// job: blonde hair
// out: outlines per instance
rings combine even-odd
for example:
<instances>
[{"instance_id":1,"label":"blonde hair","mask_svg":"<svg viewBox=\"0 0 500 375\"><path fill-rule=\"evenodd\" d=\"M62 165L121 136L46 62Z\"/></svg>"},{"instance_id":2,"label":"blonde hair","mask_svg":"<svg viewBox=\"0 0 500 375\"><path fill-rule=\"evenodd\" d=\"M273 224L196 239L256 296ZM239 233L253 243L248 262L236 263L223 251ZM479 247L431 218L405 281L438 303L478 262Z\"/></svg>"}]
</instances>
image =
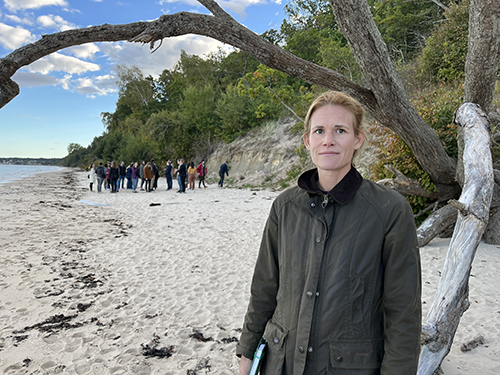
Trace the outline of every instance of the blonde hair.
<instances>
[{"instance_id":1,"label":"blonde hair","mask_svg":"<svg viewBox=\"0 0 500 375\"><path fill-rule=\"evenodd\" d=\"M364 110L361 104L356 100L350 96L342 92L334 91L327 91L314 100L309 109L304 122L304 135L308 136L311 128L311 118L315 111L320 108L329 105L335 105L344 107L347 110L353 115L353 127L355 136L358 136L362 131L364 134L363 124L364 114Z\"/></svg>"}]
</instances>

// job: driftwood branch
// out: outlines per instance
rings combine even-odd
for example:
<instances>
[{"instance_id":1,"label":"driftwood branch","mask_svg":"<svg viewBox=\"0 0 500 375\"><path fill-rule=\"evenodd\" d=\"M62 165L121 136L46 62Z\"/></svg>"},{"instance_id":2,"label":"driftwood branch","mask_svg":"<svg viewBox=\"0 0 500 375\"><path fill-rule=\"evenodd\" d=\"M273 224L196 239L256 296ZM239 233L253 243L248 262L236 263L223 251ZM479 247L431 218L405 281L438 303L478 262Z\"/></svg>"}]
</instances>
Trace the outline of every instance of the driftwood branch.
<instances>
[{"instance_id":1,"label":"driftwood branch","mask_svg":"<svg viewBox=\"0 0 500 375\"><path fill-rule=\"evenodd\" d=\"M421 247L425 246L434 238L442 232L447 228L456 222L457 216L457 209L450 205L446 205L436 211L423 221L417 230L418 245Z\"/></svg>"},{"instance_id":2,"label":"driftwood branch","mask_svg":"<svg viewBox=\"0 0 500 375\"><path fill-rule=\"evenodd\" d=\"M450 185L436 184L436 191L430 191L425 188L416 180L407 177L395 167L391 165L385 165L386 170L387 169L397 177L395 178L384 179L377 182L379 184L388 187L397 191L404 196L419 196L434 199L446 200L458 197L460 193L460 188L456 185Z\"/></svg>"},{"instance_id":3,"label":"driftwood branch","mask_svg":"<svg viewBox=\"0 0 500 375\"><path fill-rule=\"evenodd\" d=\"M462 315L469 307L468 294L468 282L474 257L487 223L493 190L493 172L490 148L490 136L488 119L477 104L465 103L457 109L455 116L455 123L463 128L464 144L464 188L459 200L460 209L453 236L451 240L435 298L423 325L422 339L424 344L420 357L418 375L432 375L440 366L445 356L449 353L458 324Z\"/></svg>"}]
</instances>

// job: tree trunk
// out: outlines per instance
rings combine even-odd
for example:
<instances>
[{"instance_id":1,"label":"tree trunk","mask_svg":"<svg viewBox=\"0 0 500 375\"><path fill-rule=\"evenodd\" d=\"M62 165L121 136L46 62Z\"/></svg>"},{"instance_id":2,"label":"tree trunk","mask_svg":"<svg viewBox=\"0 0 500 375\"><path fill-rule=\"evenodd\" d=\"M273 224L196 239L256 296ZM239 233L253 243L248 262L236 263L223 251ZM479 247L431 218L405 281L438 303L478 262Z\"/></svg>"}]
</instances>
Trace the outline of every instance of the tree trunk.
<instances>
[{"instance_id":1,"label":"tree trunk","mask_svg":"<svg viewBox=\"0 0 500 375\"><path fill-rule=\"evenodd\" d=\"M449 352L461 315L469 308L468 293L468 281L473 260L488 220L489 210L494 186L492 162L490 150L490 135L487 117L475 103L465 103L459 107L455 115L455 123L463 128L464 144L464 185L462 194L455 206L459 208L457 221L434 300L423 326L422 336L424 344L420 357L418 375L432 375L440 366L444 358Z\"/></svg>"},{"instance_id":2,"label":"tree trunk","mask_svg":"<svg viewBox=\"0 0 500 375\"><path fill-rule=\"evenodd\" d=\"M466 60L465 71L464 101L479 104L485 113L489 113L493 99L497 75L497 69L500 57L500 1L496 0L470 0L469 23L468 51Z\"/></svg>"}]
</instances>

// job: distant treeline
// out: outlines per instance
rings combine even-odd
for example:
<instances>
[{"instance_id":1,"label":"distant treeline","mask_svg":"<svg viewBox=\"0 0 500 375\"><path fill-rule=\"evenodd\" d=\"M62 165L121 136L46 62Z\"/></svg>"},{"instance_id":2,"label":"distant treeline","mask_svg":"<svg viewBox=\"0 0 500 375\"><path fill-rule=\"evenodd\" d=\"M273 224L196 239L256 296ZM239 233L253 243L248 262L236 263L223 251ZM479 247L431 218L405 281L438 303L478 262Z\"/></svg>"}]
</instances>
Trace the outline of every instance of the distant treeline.
<instances>
[{"instance_id":1,"label":"distant treeline","mask_svg":"<svg viewBox=\"0 0 500 375\"><path fill-rule=\"evenodd\" d=\"M19 158L0 158L0 164L26 165L39 165L54 166L58 166L62 165L62 160L64 159L58 158Z\"/></svg>"}]
</instances>

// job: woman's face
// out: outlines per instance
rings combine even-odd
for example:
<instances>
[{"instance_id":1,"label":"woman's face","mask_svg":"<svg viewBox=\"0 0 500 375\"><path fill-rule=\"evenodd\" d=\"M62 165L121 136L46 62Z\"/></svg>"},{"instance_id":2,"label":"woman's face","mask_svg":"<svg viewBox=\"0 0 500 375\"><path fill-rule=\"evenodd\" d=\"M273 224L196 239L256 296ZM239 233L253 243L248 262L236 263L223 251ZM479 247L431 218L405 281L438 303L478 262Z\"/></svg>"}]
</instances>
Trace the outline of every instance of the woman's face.
<instances>
[{"instance_id":1,"label":"woman's face","mask_svg":"<svg viewBox=\"0 0 500 375\"><path fill-rule=\"evenodd\" d=\"M358 149L362 146L364 139L364 134L361 133L356 136L354 130L354 117L348 110L341 106L335 105L327 105L316 109L310 120L311 126L309 134L304 135L304 142L306 147L310 152L312 160L318 169L320 177L328 175L337 177L341 180L349 171L351 167L354 151Z\"/></svg>"}]
</instances>

